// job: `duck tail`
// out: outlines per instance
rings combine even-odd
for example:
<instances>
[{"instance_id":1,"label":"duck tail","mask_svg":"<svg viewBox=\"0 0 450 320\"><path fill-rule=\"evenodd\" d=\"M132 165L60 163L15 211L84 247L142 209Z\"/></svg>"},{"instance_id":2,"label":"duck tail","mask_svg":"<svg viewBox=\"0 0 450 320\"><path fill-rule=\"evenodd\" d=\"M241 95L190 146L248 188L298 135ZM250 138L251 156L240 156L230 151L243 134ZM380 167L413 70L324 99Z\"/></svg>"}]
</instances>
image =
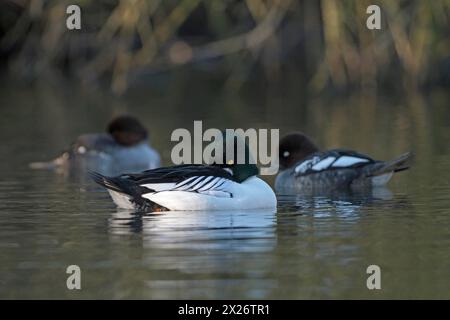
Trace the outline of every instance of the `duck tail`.
<instances>
[{"instance_id":1,"label":"duck tail","mask_svg":"<svg viewBox=\"0 0 450 320\"><path fill-rule=\"evenodd\" d=\"M412 152L408 152L392 160L378 163L375 167L374 165L367 176L377 176L382 175L387 173L398 172L409 169L412 164L412 161L414 156Z\"/></svg>"},{"instance_id":2,"label":"duck tail","mask_svg":"<svg viewBox=\"0 0 450 320\"><path fill-rule=\"evenodd\" d=\"M131 196L132 194L131 190L126 189L130 189L123 183L119 177L107 177L99 173L95 172L89 172L90 177L98 184L110 190L117 192L126 194Z\"/></svg>"},{"instance_id":3,"label":"duck tail","mask_svg":"<svg viewBox=\"0 0 450 320\"><path fill-rule=\"evenodd\" d=\"M141 196L144 193L148 193L154 191L147 188L140 186L133 181L120 176L118 177L108 177L96 172L89 172L89 174L94 181L108 190L113 200L119 208L132 209L140 211L155 212L168 211L169 209Z\"/></svg>"}]
</instances>

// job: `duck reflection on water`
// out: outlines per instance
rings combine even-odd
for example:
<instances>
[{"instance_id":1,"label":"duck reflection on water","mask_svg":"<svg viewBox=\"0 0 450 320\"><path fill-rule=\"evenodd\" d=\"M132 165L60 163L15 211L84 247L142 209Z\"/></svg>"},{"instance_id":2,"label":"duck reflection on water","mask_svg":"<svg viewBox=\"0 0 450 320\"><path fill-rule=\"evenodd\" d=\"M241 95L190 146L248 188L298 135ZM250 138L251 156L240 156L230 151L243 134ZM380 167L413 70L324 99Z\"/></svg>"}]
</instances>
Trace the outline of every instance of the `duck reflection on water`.
<instances>
[{"instance_id":1,"label":"duck reflection on water","mask_svg":"<svg viewBox=\"0 0 450 320\"><path fill-rule=\"evenodd\" d=\"M356 221L361 215L363 211L365 215L371 207L375 207L379 210L380 206L389 209L401 207L410 206L408 199L395 194L387 187L376 187L378 188L357 189L359 190L346 189L304 193L290 192L277 193L278 203L278 213L286 212L295 213L302 215L308 215L319 218L326 217L354 218Z\"/></svg>"},{"instance_id":2,"label":"duck reflection on water","mask_svg":"<svg viewBox=\"0 0 450 320\"><path fill-rule=\"evenodd\" d=\"M274 244L274 235L276 223L276 213L274 209L215 211L173 211L142 214L128 210L118 209L108 221L109 233L115 236L120 236L136 234L143 234L144 245L160 248L186 248L198 250L228 248L239 251L251 250L249 251L270 249ZM192 242L196 243L195 249L191 246Z\"/></svg>"}]
</instances>

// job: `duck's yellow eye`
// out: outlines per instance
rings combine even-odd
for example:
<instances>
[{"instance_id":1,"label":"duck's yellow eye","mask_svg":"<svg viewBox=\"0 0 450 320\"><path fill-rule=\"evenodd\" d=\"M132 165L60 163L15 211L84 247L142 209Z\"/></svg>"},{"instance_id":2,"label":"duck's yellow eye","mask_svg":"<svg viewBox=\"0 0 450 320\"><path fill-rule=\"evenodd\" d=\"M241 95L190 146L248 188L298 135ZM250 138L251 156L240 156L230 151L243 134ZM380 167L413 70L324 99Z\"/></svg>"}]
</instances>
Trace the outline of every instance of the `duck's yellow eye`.
<instances>
[{"instance_id":1,"label":"duck's yellow eye","mask_svg":"<svg viewBox=\"0 0 450 320\"><path fill-rule=\"evenodd\" d=\"M227 164L229 165L233 165L234 164L234 160L230 159L231 160L228 160Z\"/></svg>"}]
</instances>

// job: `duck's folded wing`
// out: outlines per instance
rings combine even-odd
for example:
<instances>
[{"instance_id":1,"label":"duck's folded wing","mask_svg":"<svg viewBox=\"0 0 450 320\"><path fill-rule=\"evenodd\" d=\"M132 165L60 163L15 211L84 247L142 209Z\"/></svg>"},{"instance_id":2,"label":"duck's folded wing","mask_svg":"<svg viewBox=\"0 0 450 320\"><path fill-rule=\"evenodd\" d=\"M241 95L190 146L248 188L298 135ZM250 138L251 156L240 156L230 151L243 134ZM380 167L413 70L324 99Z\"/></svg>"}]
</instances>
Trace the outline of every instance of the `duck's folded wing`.
<instances>
[{"instance_id":1,"label":"duck's folded wing","mask_svg":"<svg viewBox=\"0 0 450 320\"><path fill-rule=\"evenodd\" d=\"M178 166L154 169L155 170L149 170L139 174L127 174L120 177L140 186L148 193L156 193L166 191L178 191L193 192L218 196L230 196L230 185L235 182L232 174L220 167L215 166L195 165L184 165Z\"/></svg>"},{"instance_id":2,"label":"duck's folded wing","mask_svg":"<svg viewBox=\"0 0 450 320\"><path fill-rule=\"evenodd\" d=\"M176 166L166 167L149 170L136 174L125 174L121 176L139 183L157 183L180 182L194 176L213 176L226 178L233 180L232 174L226 170L218 166L200 165L178 165Z\"/></svg>"},{"instance_id":3,"label":"duck's folded wing","mask_svg":"<svg viewBox=\"0 0 450 320\"><path fill-rule=\"evenodd\" d=\"M297 165L294 170L296 176L308 175L309 174L321 172L328 170L348 168L356 168L377 162L368 156L354 151L341 149L335 149L327 151L315 153Z\"/></svg>"},{"instance_id":4,"label":"duck's folded wing","mask_svg":"<svg viewBox=\"0 0 450 320\"><path fill-rule=\"evenodd\" d=\"M231 186L234 182L226 178L221 177L207 176L194 176L182 181L177 183L154 183L142 184L140 185L150 191L145 193L169 192L174 191L193 192L202 194L209 195L224 197L232 197Z\"/></svg>"}]
</instances>

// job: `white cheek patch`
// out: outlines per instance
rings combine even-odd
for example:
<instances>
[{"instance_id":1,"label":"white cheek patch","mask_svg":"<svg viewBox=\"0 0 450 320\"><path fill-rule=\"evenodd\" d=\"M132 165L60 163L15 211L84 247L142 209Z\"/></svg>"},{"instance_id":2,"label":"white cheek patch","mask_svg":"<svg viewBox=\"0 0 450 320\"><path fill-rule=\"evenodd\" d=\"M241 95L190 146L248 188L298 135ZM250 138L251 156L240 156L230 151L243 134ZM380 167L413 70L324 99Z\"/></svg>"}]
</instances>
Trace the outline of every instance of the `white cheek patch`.
<instances>
[{"instance_id":1,"label":"white cheek patch","mask_svg":"<svg viewBox=\"0 0 450 320\"><path fill-rule=\"evenodd\" d=\"M285 151L283 154L283 157L287 157L291 154L290 153L289 151Z\"/></svg>"},{"instance_id":2,"label":"white cheek patch","mask_svg":"<svg viewBox=\"0 0 450 320\"><path fill-rule=\"evenodd\" d=\"M370 161L367 159L354 157L348 156L341 156L337 161L333 163L332 167L349 167L359 163L365 163Z\"/></svg>"},{"instance_id":3,"label":"white cheek patch","mask_svg":"<svg viewBox=\"0 0 450 320\"><path fill-rule=\"evenodd\" d=\"M328 157L324 159L317 163L313 166L312 165L312 169L316 171L320 171L328 168L332 162L337 158L334 157Z\"/></svg>"},{"instance_id":4,"label":"white cheek patch","mask_svg":"<svg viewBox=\"0 0 450 320\"><path fill-rule=\"evenodd\" d=\"M83 154L86 153L87 150L86 147L82 146L79 146L77 150L77 151L79 154Z\"/></svg>"}]
</instances>

